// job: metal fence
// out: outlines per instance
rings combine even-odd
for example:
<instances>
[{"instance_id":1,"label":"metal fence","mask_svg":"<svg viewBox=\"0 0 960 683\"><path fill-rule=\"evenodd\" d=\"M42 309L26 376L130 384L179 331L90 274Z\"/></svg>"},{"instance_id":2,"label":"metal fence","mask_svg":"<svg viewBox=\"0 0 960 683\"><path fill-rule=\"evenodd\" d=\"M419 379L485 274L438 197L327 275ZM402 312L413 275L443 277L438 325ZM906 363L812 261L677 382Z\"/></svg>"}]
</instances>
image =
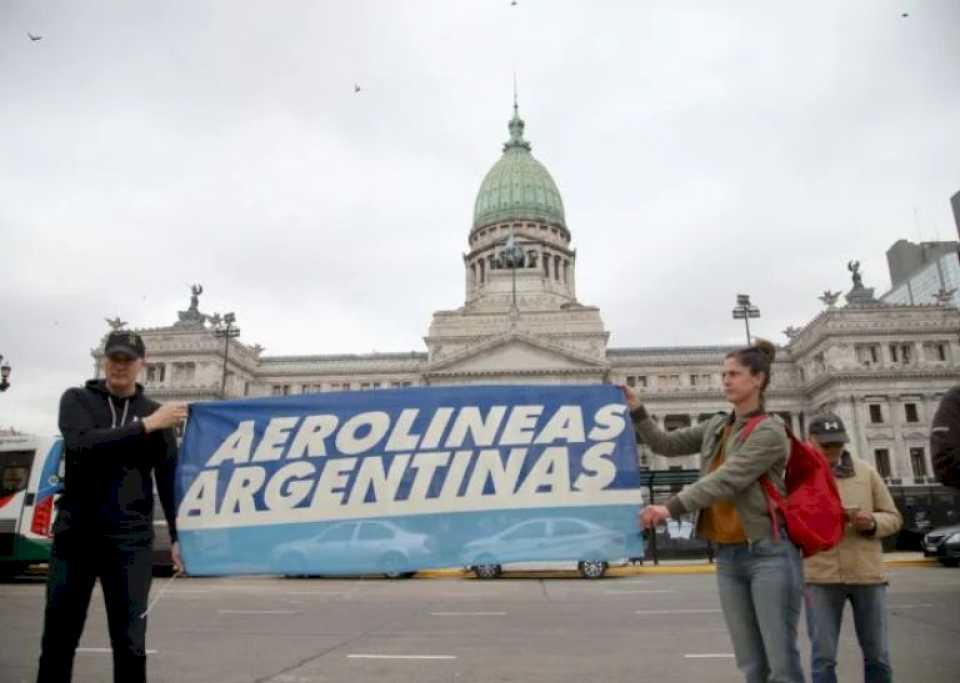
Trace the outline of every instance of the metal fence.
<instances>
[{"instance_id":1,"label":"metal fence","mask_svg":"<svg viewBox=\"0 0 960 683\"><path fill-rule=\"evenodd\" d=\"M883 540L884 551L905 550L920 550L923 536L930 530L938 527L960 523L960 490L943 486L890 486L889 490L904 519L903 529L897 534ZM655 533L645 532L646 559L656 564L662 559L687 558L704 558L713 561L713 548L709 542L695 537L692 521L694 516L690 515L683 519L670 520L666 526L659 527ZM684 487L696 481L699 476L699 470L641 471L641 485L648 489L650 504L661 504Z\"/></svg>"}]
</instances>

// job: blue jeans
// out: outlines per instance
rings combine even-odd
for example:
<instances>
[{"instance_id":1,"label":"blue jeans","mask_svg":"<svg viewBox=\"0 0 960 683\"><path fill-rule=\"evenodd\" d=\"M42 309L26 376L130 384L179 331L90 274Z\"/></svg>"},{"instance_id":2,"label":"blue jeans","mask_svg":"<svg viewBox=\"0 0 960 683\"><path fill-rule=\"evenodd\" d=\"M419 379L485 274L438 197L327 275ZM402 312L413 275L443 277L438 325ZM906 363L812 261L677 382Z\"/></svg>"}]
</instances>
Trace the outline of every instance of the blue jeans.
<instances>
[{"instance_id":1,"label":"blue jeans","mask_svg":"<svg viewBox=\"0 0 960 683\"><path fill-rule=\"evenodd\" d=\"M803 683L804 679L797 641L797 631L803 597L803 572L800 552L783 531L780 542L764 539L751 543L717 544L717 578L722 610L732 642L737 665L748 683Z\"/></svg>"},{"instance_id":2,"label":"blue jeans","mask_svg":"<svg viewBox=\"0 0 960 683\"><path fill-rule=\"evenodd\" d=\"M812 683L836 683L837 650L844 607L847 600L852 604L855 629L864 659L864 682L869 683L888 683L892 682L887 631L886 585L807 584L805 592L806 616L809 636L812 646L811 659Z\"/></svg>"}]
</instances>

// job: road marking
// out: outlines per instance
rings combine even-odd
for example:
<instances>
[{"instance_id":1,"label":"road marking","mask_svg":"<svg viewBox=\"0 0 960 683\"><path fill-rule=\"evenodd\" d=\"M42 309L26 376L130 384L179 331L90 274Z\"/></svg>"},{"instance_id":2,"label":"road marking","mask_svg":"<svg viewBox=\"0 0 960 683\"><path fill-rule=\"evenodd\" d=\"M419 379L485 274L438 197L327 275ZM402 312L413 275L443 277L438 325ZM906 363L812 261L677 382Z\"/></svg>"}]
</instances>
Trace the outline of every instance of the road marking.
<instances>
[{"instance_id":1,"label":"road marking","mask_svg":"<svg viewBox=\"0 0 960 683\"><path fill-rule=\"evenodd\" d=\"M734 654L730 653L704 653L700 654L684 654L684 658L691 659L723 658L734 658Z\"/></svg>"},{"instance_id":2,"label":"road marking","mask_svg":"<svg viewBox=\"0 0 960 683\"><path fill-rule=\"evenodd\" d=\"M298 614L299 612L292 610L238 610L222 609L217 611L219 614L262 615L289 615Z\"/></svg>"},{"instance_id":3,"label":"road marking","mask_svg":"<svg viewBox=\"0 0 960 683\"><path fill-rule=\"evenodd\" d=\"M626 590L605 590L603 594L614 595L641 594L660 594L675 593L677 590L667 589L638 589L636 590L628 589Z\"/></svg>"},{"instance_id":4,"label":"road marking","mask_svg":"<svg viewBox=\"0 0 960 683\"><path fill-rule=\"evenodd\" d=\"M431 612L430 616L504 616L508 614L506 611L490 611L488 612Z\"/></svg>"},{"instance_id":5,"label":"road marking","mask_svg":"<svg viewBox=\"0 0 960 683\"><path fill-rule=\"evenodd\" d=\"M89 647L80 647L76 648L76 653L110 654L112 654L112 649L104 647L105 648ZM152 649L146 650L146 654L155 654L159 651Z\"/></svg>"},{"instance_id":6,"label":"road marking","mask_svg":"<svg viewBox=\"0 0 960 683\"><path fill-rule=\"evenodd\" d=\"M677 614L693 614L716 613L720 613L721 609L655 609L651 610L636 610L635 614L644 615L654 615Z\"/></svg>"},{"instance_id":7,"label":"road marking","mask_svg":"<svg viewBox=\"0 0 960 683\"><path fill-rule=\"evenodd\" d=\"M369 654L348 654L346 658L355 659L364 659L387 660L393 659L404 660L453 660L458 658L456 656L448 655L391 655Z\"/></svg>"}]
</instances>

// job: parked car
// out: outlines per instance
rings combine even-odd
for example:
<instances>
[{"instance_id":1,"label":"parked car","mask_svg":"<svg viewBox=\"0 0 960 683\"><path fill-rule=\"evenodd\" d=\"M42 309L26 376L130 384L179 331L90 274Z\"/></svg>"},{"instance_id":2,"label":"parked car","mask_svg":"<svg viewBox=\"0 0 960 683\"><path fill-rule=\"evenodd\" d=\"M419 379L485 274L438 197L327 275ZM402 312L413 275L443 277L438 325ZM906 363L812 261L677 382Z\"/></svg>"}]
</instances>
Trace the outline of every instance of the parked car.
<instances>
[{"instance_id":1,"label":"parked car","mask_svg":"<svg viewBox=\"0 0 960 683\"><path fill-rule=\"evenodd\" d=\"M619 557L625 560L627 551L627 540L622 532L604 527L586 520L574 518L538 518L518 523L490 536L469 542L464 546L463 557L464 564L479 578L492 579L501 575L504 564L521 565L524 570L536 565L531 560L531 555L539 556L542 560L541 564L556 564L550 561L565 558L580 558L575 562L580 575L585 578L600 578L604 576L610 563L604 558Z\"/></svg>"},{"instance_id":2,"label":"parked car","mask_svg":"<svg viewBox=\"0 0 960 683\"><path fill-rule=\"evenodd\" d=\"M953 525L934 529L925 535L923 541L923 552L926 557L934 557L943 565L953 567L960 565L960 525Z\"/></svg>"}]
</instances>

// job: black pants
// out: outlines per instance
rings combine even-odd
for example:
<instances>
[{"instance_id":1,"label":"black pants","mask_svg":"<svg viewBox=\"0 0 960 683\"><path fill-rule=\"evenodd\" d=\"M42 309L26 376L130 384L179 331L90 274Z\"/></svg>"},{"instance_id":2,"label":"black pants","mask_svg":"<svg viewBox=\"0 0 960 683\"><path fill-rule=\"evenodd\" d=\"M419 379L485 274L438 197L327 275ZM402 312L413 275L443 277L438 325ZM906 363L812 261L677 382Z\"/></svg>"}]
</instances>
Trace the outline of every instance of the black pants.
<instances>
[{"instance_id":1,"label":"black pants","mask_svg":"<svg viewBox=\"0 0 960 683\"><path fill-rule=\"evenodd\" d=\"M145 649L146 619L141 617L147 607L152 572L151 537L147 535L125 538L92 537L74 529L55 534L48 574L47 595L38 679L38 683L63 683L71 680L74 657L83 629L95 580L99 577L104 596L113 657L115 682L134 683L146 680L146 653Z\"/></svg>"}]
</instances>

